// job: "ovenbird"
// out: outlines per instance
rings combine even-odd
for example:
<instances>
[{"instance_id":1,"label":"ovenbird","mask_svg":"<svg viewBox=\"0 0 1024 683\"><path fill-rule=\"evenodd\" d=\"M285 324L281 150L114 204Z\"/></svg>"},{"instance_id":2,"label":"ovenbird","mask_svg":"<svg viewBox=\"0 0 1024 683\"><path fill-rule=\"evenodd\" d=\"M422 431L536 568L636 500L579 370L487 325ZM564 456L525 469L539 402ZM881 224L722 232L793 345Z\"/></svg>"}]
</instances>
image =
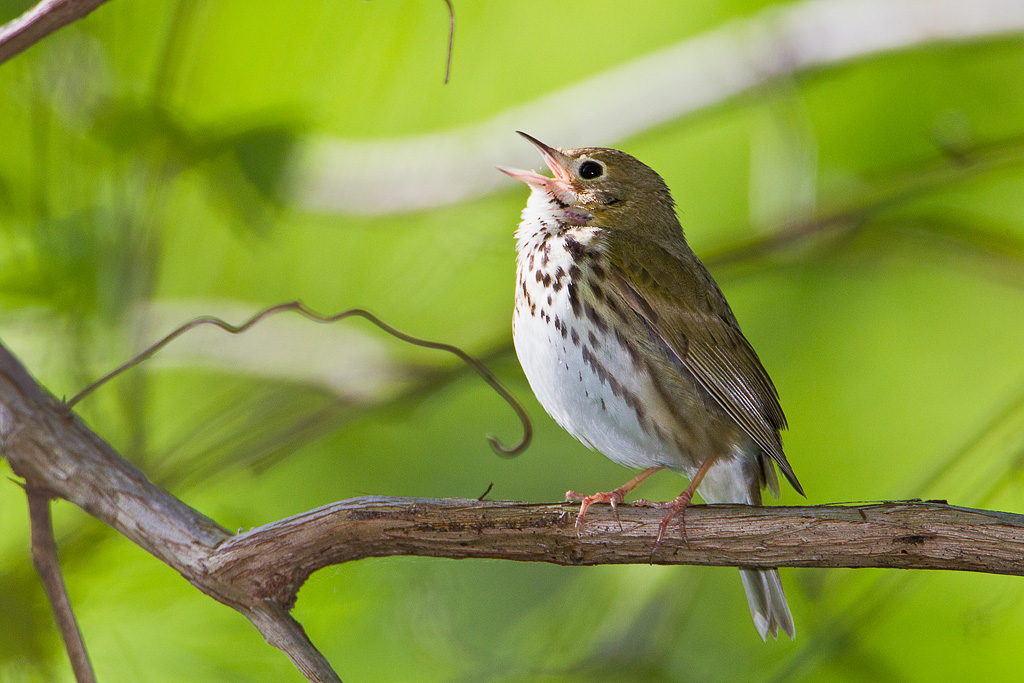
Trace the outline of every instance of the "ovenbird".
<instances>
[{"instance_id":1,"label":"ovenbird","mask_svg":"<svg viewBox=\"0 0 1024 683\"><path fill-rule=\"evenodd\" d=\"M656 172L627 153L607 148L556 149L520 132L539 149L554 178L519 169L499 169L531 186L531 193L517 231L517 271L513 332L516 352L533 391L548 413L579 441L623 465L644 470L614 491L585 496L569 491L566 499L582 500L578 525L592 502L620 504L631 490L663 467L689 477L690 485L676 500L661 504L669 510L661 524L662 535L670 520L684 511L697 488L706 502L760 505L763 487L780 494L776 466L799 493L804 493L783 451L780 431L787 426L775 387L743 333L719 287L686 242L667 184ZM794 637L793 621L776 569L740 570L754 624L763 639L782 631Z\"/></svg>"}]
</instances>

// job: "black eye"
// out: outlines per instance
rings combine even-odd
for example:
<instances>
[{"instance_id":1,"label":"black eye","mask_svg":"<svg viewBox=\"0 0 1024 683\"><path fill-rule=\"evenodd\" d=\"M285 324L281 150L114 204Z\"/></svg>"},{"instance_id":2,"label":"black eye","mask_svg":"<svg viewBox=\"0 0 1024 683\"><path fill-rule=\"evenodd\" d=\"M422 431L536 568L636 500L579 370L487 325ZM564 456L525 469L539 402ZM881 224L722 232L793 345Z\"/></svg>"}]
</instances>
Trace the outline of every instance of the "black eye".
<instances>
[{"instance_id":1,"label":"black eye","mask_svg":"<svg viewBox=\"0 0 1024 683\"><path fill-rule=\"evenodd\" d=\"M593 179L601 176L605 172L603 167L600 163L590 160L586 160L580 166L578 172L581 178L586 179Z\"/></svg>"}]
</instances>

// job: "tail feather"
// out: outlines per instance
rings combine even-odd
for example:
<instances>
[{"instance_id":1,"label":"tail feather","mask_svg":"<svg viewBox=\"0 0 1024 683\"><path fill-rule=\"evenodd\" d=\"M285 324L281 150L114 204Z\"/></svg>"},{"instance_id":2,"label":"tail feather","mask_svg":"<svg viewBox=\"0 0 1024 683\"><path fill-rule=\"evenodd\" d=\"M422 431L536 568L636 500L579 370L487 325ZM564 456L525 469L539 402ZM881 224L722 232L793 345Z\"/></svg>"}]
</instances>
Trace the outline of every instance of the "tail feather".
<instances>
[{"instance_id":1,"label":"tail feather","mask_svg":"<svg viewBox=\"0 0 1024 683\"><path fill-rule=\"evenodd\" d=\"M778 571L774 569L766 570L755 570L741 569L740 574L745 589L750 610L757 631L766 642L768 634L776 641L780 629L792 639L795 637L795 626L782 587Z\"/></svg>"},{"instance_id":2,"label":"tail feather","mask_svg":"<svg viewBox=\"0 0 1024 683\"><path fill-rule=\"evenodd\" d=\"M750 458L741 453L740 457L718 462L708 471L698 491L707 503L742 503L761 506L761 487L766 486L777 495L779 487L778 477L768 457ZM795 630L791 613L776 569L741 569L740 571L751 614L758 632L765 641L770 634L776 641L779 629L793 638Z\"/></svg>"}]
</instances>

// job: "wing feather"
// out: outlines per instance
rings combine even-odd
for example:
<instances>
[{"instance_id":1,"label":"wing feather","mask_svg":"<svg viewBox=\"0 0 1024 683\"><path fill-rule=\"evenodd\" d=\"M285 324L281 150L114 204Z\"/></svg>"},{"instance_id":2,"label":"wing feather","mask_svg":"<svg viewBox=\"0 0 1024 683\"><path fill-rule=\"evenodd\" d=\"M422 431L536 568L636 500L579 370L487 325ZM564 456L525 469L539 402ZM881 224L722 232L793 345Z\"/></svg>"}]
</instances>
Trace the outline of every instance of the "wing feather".
<instances>
[{"instance_id":1,"label":"wing feather","mask_svg":"<svg viewBox=\"0 0 1024 683\"><path fill-rule=\"evenodd\" d=\"M779 432L787 426L776 389L752 347L743 335L733 314L720 290L704 267L692 252L676 255L650 242L639 245L620 235L609 251L613 265L610 279L615 290L661 339L674 354L676 359L711 397L776 464L787 479L800 494L803 490L784 453Z\"/></svg>"}]
</instances>

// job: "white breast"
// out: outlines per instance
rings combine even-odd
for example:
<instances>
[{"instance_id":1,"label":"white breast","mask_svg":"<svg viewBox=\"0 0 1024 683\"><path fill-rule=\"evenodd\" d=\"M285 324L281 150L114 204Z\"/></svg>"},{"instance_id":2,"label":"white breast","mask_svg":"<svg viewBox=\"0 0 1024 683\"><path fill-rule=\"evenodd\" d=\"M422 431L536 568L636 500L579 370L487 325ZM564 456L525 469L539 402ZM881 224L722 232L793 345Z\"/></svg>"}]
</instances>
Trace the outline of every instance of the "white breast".
<instances>
[{"instance_id":1,"label":"white breast","mask_svg":"<svg viewBox=\"0 0 1024 683\"><path fill-rule=\"evenodd\" d=\"M558 423L587 446L596 449L618 463L632 467L663 465L685 472L695 469L690 457L671 445L671 437L657 426L666 413L662 400L645 371L637 365L616 339L615 322L606 310L588 316L581 299L586 295L588 262L575 263L566 241L576 250L596 251L599 229L569 225L545 193L534 191L523 213L523 220L517 232L517 286L513 328L514 343L522 367L538 400Z\"/></svg>"}]
</instances>

